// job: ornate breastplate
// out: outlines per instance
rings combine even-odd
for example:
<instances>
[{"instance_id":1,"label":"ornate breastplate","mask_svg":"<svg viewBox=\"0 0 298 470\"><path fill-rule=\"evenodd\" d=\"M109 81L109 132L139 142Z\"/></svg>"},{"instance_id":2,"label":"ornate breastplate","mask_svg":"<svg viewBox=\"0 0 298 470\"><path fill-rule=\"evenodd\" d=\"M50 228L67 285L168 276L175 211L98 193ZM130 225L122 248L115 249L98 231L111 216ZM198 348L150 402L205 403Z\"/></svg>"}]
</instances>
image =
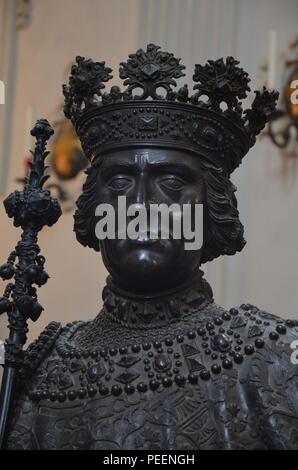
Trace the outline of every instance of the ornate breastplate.
<instances>
[{"instance_id":1,"label":"ornate breastplate","mask_svg":"<svg viewBox=\"0 0 298 470\"><path fill-rule=\"evenodd\" d=\"M201 281L195 283L173 296L169 295L141 302L137 299L124 297L120 292L108 286L104 292L104 310L94 321L88 323L76 322L65 327L56 339L56 351L42 367L35 388L29 392L32 399L37 400L43 399L61 402L68 400L85 399L86 397L140 393L174 386L183 387L186 383L195 384L199 381L208 381L227 371L235 369L267 344L271 345L288 331L285 322L248 304L226 311L211 302L209 287L203 289ZM37 346L27 353L27 364L32 366ZM58 326L52 326L52 336L57 336ZM41 336L39 343L44 340Z\"/></svg>"},{"instance_id":2,"label":"ornate breastplate","mask_svg":"<svg viewBox=\"0 0 298 470\"><path fill-rule=\"evenodd\" d=\"M129 296L109 284L104 292L104 306L102 311L93 321L72 323L63 328L57 323L50 324L26 353L26 373L22 385L24 393L19 413L17 405L10 440L12 448L75 449L235 449L295 448L297 444L293 431L296 417L296 374L289 362L291 337L296 338L295 322L282 320L249 304L227 311L214 304L209 286L198 279L193 283L176 292L144 300ZM276 422L274 435L271 432L271 419Z\"/></svg>"}]
</instances>

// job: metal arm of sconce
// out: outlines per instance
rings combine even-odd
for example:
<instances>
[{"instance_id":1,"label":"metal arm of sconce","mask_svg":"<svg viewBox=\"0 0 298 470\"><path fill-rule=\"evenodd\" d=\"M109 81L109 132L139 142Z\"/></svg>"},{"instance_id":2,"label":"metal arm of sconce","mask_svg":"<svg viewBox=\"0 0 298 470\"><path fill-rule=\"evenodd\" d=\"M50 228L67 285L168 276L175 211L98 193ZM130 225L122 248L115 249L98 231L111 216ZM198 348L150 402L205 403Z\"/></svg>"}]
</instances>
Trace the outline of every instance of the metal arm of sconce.
<instances>
[{"instance_id":1,"label":"metal arm of sconce","mask_svg":"<svg viewBox=\"0 0 298 470\"><path fill-rule=\"evenodd\" d=\"M288 116L286 112L281 110L277 110L268 125L268 134L273 143L278 147L282 149L286 149L289 144L291 139L290 129L295 126L298 132L298 122L292 121L288 122L288 123L284 128L283 130L277 133L273 130L274 123L276 123L276 121L280 119ZM282 137L279 141L278 136Z\"/></svg>"}]
</instances>

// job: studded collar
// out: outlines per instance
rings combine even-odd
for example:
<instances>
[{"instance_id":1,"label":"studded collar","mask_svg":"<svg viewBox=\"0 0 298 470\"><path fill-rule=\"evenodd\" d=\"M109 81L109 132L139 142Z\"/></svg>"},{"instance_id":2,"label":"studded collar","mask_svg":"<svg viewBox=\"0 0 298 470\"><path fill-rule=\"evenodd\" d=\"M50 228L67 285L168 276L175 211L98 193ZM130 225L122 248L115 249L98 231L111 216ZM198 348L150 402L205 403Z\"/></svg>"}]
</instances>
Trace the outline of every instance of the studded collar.
<instances>
[{"instance_id":1,"label":"studded collar","mask_svg":"<svg viewBox=\"0 0 298 470\"><path fill-rule=\"evenodd\" d=\"M211 287L203 277L203 272L199 271L194 279L178 288L160 293L143 296L124 291L116 286L109 276L107 282L102 294L104 305L104 313L112 320L127 326L140 328L157 327L173 322L178 321L185 316L203 309L213 301L213 295Z\"/></svg>"}]
</instances>

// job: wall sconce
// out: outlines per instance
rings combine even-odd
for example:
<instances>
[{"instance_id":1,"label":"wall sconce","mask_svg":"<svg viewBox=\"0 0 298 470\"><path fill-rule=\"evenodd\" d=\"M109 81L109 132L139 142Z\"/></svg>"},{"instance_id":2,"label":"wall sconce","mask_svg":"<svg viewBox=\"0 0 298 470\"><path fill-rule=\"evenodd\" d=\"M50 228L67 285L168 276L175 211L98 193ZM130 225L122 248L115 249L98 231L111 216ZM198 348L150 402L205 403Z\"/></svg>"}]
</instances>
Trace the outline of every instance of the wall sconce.
<instances>
[{"instance_id":1,"label":"wall sconce","mask_svg":"<svg viewBox=\"0 0 298 470\"><path fill-rule=\"evenodd\" d=\"M69 180L75 178L82 170L86 168L89 162L83 152L78 138L70 122L65 117L64 119L55 123L55 131L56 133L52 147L51 160L52 168L57 177L61 180Z\"/></svg>"},{"instance_id":2,"label":"wall sconce","mask_svg":"<svg viewBox=\"0 0 298 470\"><path fill-rule=\"evenodd\" d=\"M290 46L290 51L295 53L296 58L289 60L285 60L285 67L287 75L286 84L281 94L281 106L277 110L268 126L268 134L272 142L280 149L282 156L286 157L297 158L298 156L298 101L297 99L298 93L294 91L298 89L298 38ZM294 95L296 95L296 99L294 100ZM270 62L269 64L269 72L270 70Z\"/></svg>"}]
</instances>

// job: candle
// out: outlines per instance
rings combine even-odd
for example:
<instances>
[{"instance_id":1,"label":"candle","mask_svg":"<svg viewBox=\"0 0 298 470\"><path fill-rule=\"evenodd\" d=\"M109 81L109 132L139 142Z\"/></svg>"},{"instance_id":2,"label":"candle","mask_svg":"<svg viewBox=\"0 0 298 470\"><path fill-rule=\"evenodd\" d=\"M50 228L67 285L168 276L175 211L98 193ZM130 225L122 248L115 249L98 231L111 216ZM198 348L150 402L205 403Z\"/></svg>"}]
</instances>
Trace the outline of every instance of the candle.
<instances>
[{"instance_id":1,"label":"candle","mask_svg":"<svg viewBox=\"0 0 298 470\"><path fill-rule=\"evenodd\" d=\"M276 73L277 49L277 31L275 30L270 30L269 35L269 57L268 74L268 78L267 80L268 84L268 88L274 88L275 85Z\"/></svg>"}]
</instances>

